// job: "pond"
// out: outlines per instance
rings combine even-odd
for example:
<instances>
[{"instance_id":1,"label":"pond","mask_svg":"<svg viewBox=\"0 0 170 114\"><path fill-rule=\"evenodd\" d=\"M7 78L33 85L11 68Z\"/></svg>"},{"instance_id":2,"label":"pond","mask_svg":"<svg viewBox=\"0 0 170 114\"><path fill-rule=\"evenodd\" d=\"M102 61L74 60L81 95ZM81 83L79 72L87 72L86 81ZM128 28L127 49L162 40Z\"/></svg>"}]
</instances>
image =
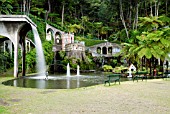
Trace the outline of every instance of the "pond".
<instances>
[{"instance_id":1,"label":"pond","mask_svg":"<svg viewBox=\"0 0 170 114\"><path fill-rule=\"evenodd\" d=\"M95 73L86 73L82 74L79 76L74 75L70 76L62 75L64 74L49 75L47 80L45 76L27 76L11 80L9 80L5 82L2 83L5 85L18 87L31 88L48 89L71 89L84 87L96 85L100 84L104 84L104 82L107 78L107 73L99 72L98 73L94 72ZM122 78L121 77L121 81L125 81L128 79Z\"/></svg>"}]
</instances>

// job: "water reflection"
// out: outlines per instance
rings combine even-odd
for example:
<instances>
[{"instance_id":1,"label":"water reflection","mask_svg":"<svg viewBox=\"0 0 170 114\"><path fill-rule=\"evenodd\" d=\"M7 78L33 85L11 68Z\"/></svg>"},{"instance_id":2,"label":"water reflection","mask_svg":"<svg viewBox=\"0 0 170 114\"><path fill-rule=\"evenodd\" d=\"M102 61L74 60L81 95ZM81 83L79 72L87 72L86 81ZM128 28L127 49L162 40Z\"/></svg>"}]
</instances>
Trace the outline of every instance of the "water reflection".
<instances>
[{"instance_id":1,"label":"water reflection","mask_svg":"<svg viewBox=\"0 0 170 114\"><path fill-rule=\"evenodd\" d=\"M14 86L17 87L17 80L14 80L13 83Z\"/></svg>"},{"instance_id":2,"label":"water reflection","mask_svg":"<svg viewBox=\"0 0 170 114\"><path fill-rule=\"evenodd\" d=\"M70 89L70 77L67 77L67 89Z\"/></svg>"},{"instance_id":3,"label":"water reflection","mask_svg":"<svg viewBox=\"0 0 170 114\"><path fill-rule=\"evenodd\" d=\"M38 81L36 81L36 87L41 89L46 88L47 84L48 86L48 81L44 80L46 79L42 79Z\"/></svg>"},{"instance_id":4,"label":"water reflection","mask_svg":"<svg viewBox=\"0 0 170 114\"><path fill-rule=\"evenodd\" d=\"M81 87L80 86L80 80L78 75L77 77L77 88Z\"/></svg>"},{"instance_id":5,"label":"water reflection","mask_svg":"<svg viewBox=\"0 0 170 114\"><path fill-rule=\"evenodd\" d=\"M24 78L19 78L14 80L10 80L5 82L3 82L3 84L17 87L33 88L48 89L70 89L84 87L90 86L98 84L102 84L103 83L103 79L102 78L104 77L88 76L73 76L67 77L61 76L63 77L58 77L46 80L47 79L43 79L27 78L28 77Z\"/></svg>"},{"instance_id":6,"label":"water reflection","mask_svg":"<svg viewBox=\"0 0 170 114\"><path fill-rule=\"evenodd\" d=\"M45 76L36 76L20 78L14 80L10 80L5 82L3 82L3 84L18 87L32 88L49 89L72 89L77 88L90 86L99 84L103 84L107 77L107 74L99 73L93 73L89 74L85 73L87 74L83 74L79 76L76 75L76 74L72 76L54 75L49 75L48 79L45 79Z\"/></svg>"}]
</instances>

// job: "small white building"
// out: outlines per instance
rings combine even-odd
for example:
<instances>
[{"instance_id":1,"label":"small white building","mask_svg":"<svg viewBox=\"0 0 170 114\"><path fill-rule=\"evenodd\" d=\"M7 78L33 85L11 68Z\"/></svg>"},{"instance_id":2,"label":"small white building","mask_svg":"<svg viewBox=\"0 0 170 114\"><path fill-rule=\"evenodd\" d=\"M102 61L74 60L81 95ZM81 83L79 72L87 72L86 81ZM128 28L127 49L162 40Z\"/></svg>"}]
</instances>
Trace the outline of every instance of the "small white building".
<instances>
[{"instance_id":1,"label":"small white building","mask_svg":"<svg viewBox=\"0 0 170 114\"><path fill-rule=\"evenodd\" d=\"M92 53L92 56L95 57L101 56L108 57L114 57L112 56L120 52L121 48L121 46L119 44L107 42L103 42L105 43L96 44L98 45L91 46L88 48L90 53Z\"/></svg>"}]
</instances>

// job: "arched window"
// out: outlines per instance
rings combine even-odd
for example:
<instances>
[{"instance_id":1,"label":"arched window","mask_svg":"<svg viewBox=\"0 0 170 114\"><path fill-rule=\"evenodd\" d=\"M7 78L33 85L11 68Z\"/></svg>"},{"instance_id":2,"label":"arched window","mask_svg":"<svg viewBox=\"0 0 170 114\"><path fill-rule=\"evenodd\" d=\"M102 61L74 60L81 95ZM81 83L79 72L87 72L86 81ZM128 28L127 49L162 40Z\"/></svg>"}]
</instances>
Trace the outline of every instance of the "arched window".
<instances>
[{"instance_id":1,"label":"arched window","mask_svg":"<svg viewBox=\"0 0 170 114\"><path fill-rule=\"evenodd\" d=\"M97 53L100 54L101 54L101 48L99 47L97 47Z\"/></svg>"},{"instance_id":2,"label":"arched window","mask_svg":"<svg viewBox=\"0 0 170 114\"><path fill-rule=\"evenodd\" d=\"M46 36L46 40L50 41L51 40L53 39L54 42L53 34L54 32L50 27L47 31Z\"/></svg>"},{"instance_id":3,"label":"arched window","mask_svg":"<svg viewBox=\"0 0 170 114\"><path fill-rule=\"evenodd\" d=\"M56 32L55 37L55 44L61 44L62 43L61 36L60 32Z\"/></svg>"},{"instance_id":4,"label":"arched window","mask_svg":"<svg viewBox=\"0 0 170 114\"><path fill-rule=\"evenodd\" d=\"M102 50L103 54L107 54L107 48L105 47L104 46Z\"/></svg>"},{"instance_id":5,"label":"arched window","mask_svg":"<svg viewBox=\"0 0 170 114\"><path fill-rule=\"evenodd\" d=\"M108 49L108 53L112 54L112 47L109 47Z\"/></svg>"},{"instance_id":6,"label":"arched window","mask_svg":"<svg viewBox=\"0 0 170 114\"><path fill-rule=\"evenodd\" d=\"M72 36L71 39L71 43L75 43L72 41Z\"/></svg>"}]
</instances>

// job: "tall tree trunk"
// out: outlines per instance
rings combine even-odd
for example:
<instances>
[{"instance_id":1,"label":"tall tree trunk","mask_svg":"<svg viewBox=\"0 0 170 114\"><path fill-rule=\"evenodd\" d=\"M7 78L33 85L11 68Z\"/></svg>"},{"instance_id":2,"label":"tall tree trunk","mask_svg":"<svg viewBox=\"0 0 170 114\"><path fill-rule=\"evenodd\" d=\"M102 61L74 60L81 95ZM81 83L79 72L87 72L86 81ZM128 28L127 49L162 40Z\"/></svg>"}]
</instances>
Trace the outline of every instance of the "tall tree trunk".
<instances>
[{"instance_id":1,"label":"tall tree trunk","mask_svg":"<svg viewBox=\"0 0 170 114\"><path fill-rule=\"evenodd\" d=\"M150 74L151 77L152 75L152 58L150 58L149 61Z\"/></svg>"},{"instance_id":2,"label":"tall tree trunk","mask_svg":"<svg viewBox=\"0 0 170 114\"><path fill-rule=\"evenodd\" d=\"M145 4L145 16L148 16L147 7L147 5L146 0L144 4Z\"/></svg>"},{"instance_id":3,"label":"tall tree trunk","mask_svg":"<svg viewBox=\"0 0 170 114\"><path fill-rule=\"evenodd\" d=\"M158 0L157 8L156 12L157 18L159 14L159 9L160 1Z\"/></svg>"},{"instance_id":4,"label":"tall tree trunk","mask_svg":"<svg viewBox=\"0 0 170 114\"><path fill-rule=\"evenodd\" d=\"M132 18L132 1L130 0L130 4L129 13L129 28L131 28Z\"/></svg>"},{"instance_id":5,"label":"tall tree trunk","mask_svg":"<svg viewBox=\"0 0 170 114\"><path fill-rule=\"evenodd\" d=\"M21 5L20 10L22 14L23 11L23 5L21 1Z\"/></svg>"},{"instance_id":6,"label":"tall tree trunk","mask_svg":"<svg viewBox=\"0 0 170 114\"><path fill-rule=\"evenodd\" d=\"M136 19L135 28L137 31L138 19L138 14L139 4L137 2L136 11Z\"/></svg>"},{"instance_id":7,"label":"tall tree trunk","mask_svg":"<svg viewBox=\"0 0 170 114\"><path fill-rule=\"evenodd\" d=\"M48 20L48 16L51 11L51 5L50 0L48 0L48 6L49 8L47 12L46 11L45 20L46 22Z\"/></svg>"},{"instance_id":8,"label":"tall tree trunk","mask_svg":"<svg viewBox=\"0 0 170 114\"><path fill-rule=\"evenodd\" d=\"M74 15L74 19L75 23L77 23L76 20L78 18L77 15L77 10L75 6L75 10L73 11L75 11Z\"/></svg>"},{"instance_id":9,"label":"tall tree trunk","mask_svg":"<svg viewBox=\"0 0 170 114\"><path fill-rule=\"evenodd\" d=\"M155 16L157 16L157 3L156 2L158 1L155 0Z\"/></svg>"},{"instance_id":10,"label":"tall tree trunk","mask_svg":"<svg viewBox=\"0 0 170 114\"><path fill-rule=\"evenodd\" d=\"M160 70L163 74L164 73L163 62L165 61L160 60L160 64L161 68Z\"/></svg>"},{"instance_id":11,"label":"tall tree trunk","mask_svg":"<svg viewBox=\"0 0 170 114\"><path fill-rule=\"evenodd\" d=\"M65 7L63 2L62 13L62 28L64 24L64 7Z\"/></svg>"},{"instance_id":12,"label":"tall tree trunk","mask_svg":"<svg viewBox=\"0 0 170 114\"><path fill-rule=\"evenodd\" d=\"M136 29L137 29L138 19L138 3L136 1L136 12L134 21L133 26L133 30Z\"/></svg>"},{"instance_id":13,"label":"tall tree trunk","mask_svg":"<svg viewBox=\"0 0 170 114\"><path fill-rule=\"evenodd\" d=\"M99 38L99 29L97 32L98 40Z\"/></svg>"},{"instance_id":14,"label":"tall tree trunk","mask_svg":"<svg viewBox=\"0 0 170 114\"><path fill-rule=\"evenodd\" d=\"M83 11L83 7L84 6L80 5L81 11L81 17L83 17L84 16Z\"/></svg>"},{"instance_id":15,"label":"tall tree trunk","mask_svg":"<svg viewBox=\"0 0 170 114\"><path fill-rule=\"evenodd\" d=\"M166 16L167 16L168 4L168 0L166 0Z\"/></svg>"},{"instance_id":16,"label":"tall tree trunk","mask_svg":"<svg viewBox=\"0 0 170 114\"><path fill-rule=\"evenodd\" d=\"M23 14L25 14L26 8L26 2L27 1L23 0Z\"/></svg>"},{"instance_id":17,"label":"tall tree trunk","mask_svg":"<svg viewBox=\"0 0 170 114\"><path fill-rule=\"evenodd\" d=\"M26 5L26 15L29 15L30 10L31 0L27 0Z\"/></svg>"},{"instance_id":18,"label":"tall tree trunk","mask_svg":"<svg viewBox=\"0 0 170 114\"><path fill-rule=\"evenodd\" d=\"M121 20L126 32L127 37L129 40L129 35L126 25L124 18L122 6L122 0L119 0L120 8L120 16Z\"/></svg>"},{"instance_id":19,"label":"tall tree trunk","mask_svg":"<svg viewBox=\"0 0 170 114\"><path fill-rule=\"evenodd\" d=\"M150 16L153 16L152 5L152 0L150 3Z\"/></svg>"}]
</instances>

